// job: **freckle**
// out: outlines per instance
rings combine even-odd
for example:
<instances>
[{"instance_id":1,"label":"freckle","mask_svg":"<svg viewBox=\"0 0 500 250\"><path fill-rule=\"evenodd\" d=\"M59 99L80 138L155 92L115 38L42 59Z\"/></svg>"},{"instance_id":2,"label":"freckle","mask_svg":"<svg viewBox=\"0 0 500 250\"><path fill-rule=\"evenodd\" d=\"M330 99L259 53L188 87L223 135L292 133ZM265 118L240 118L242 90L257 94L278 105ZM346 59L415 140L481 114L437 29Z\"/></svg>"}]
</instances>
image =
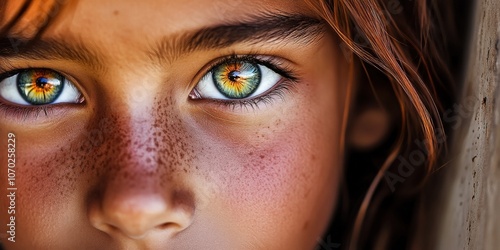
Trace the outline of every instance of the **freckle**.
<instances>
[{"instance_id":1,"label":"freckle","mask_svg":"<svg viewBox=\"0 0 500 250\"><path fill-rule=\"evenodd\" d=\"M112 13L116 16L119 15L119 11L117 10L116 10Z\"/></svg>"},{"instance_id":2,"label":"freckle","mask_svg":"<svg viewBox=\"0 0 500 250\"><path fill-rule=\"evenodd\" d=\"M266 157L264 155L260 155L260 158L263 159Z\"/></svg>"},{"instance_id":3,"label":"freckle","mask_svg":"<svg viewBox=\"0 0 500 250\"><path fill-rule=\"evenodd\" d=\"M249 155L251 156L255 153L252 152L250 152Z\"/></svg>"}]
</instances>

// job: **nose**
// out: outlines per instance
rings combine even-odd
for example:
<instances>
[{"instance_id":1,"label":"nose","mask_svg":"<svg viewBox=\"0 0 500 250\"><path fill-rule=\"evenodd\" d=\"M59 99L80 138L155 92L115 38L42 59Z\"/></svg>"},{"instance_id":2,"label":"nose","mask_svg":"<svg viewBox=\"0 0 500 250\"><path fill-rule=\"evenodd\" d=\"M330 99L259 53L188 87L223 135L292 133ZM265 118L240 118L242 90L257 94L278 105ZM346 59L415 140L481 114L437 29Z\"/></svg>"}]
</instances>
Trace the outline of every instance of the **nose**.
<instances>
[{"instance_id":1,"label":"nose","mask_svg":"<svg viewBox=\"0 0 500 250\"><path fill-rule=\"evenodd\" d=\"M192 218L192 210L187 206L176 206L175 200L180 195L168 195L168 193L159 193L152 190L146 193L144 189L140 191L129 190L126 192L120 192L112 188L106 192L102 198L92 203L89 212L89 218L92 225L96 228L115 238L124 236L129 238L138 240L147 237L160 237L163 239L170 238L187 228L191 224ZM153 234L157 236L149 235Z\"/></svg>"}]
</instances>

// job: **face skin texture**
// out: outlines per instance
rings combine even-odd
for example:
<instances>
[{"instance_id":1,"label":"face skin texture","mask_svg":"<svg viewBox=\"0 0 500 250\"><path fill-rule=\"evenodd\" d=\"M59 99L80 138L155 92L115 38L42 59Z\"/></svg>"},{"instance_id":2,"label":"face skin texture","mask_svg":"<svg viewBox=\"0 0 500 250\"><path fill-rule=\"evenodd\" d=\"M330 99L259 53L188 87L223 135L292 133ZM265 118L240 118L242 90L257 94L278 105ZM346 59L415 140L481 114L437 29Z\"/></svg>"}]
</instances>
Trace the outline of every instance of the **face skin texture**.
<instances>
[{"instance_id":1,"label":"face skin texture","mask_svg":"<svg viewBox=\"0 0 500 250\"><path fill-rule=\"evenodd\" d=\"M213 46L195 46L186 50L184 42L200 29L254 22L264 26L272 16L301 16L319 20L301 1L232 1L194 0L172 1L87 0L69 1L61 6L59 14L43 35L42 53L0 58L2 72L13 69L48 68L57 71L73 83L83 96L84 103L51 104L43 108L37 107L11 108L20 106L0 99L1 176L6 177L7 132L16 135L16 242L12 243L2 236L1 242L8 249L313 249L324 231L335 208L342 167L343 111L345 107L348 65L339 49L337 37L322 24L286 35L286 30L276 31L281 37L250 35L247 40ZM294 74L296 81L279 81L288 88L261 101L227 105L207 98L194 100L188 97L215 63L232 55L253 55L278 64ZM74 52L60 58L46 46L50 43L63 47ZM6 182L1 180L2 208L8 207ZM31 22L20 21L17 36L32 36L23 26ZM5 225L9 222L6 210L1 208L0 224ZM237 37L240 32L233 28L227 38Z\"/></svg>"}]
</instances>

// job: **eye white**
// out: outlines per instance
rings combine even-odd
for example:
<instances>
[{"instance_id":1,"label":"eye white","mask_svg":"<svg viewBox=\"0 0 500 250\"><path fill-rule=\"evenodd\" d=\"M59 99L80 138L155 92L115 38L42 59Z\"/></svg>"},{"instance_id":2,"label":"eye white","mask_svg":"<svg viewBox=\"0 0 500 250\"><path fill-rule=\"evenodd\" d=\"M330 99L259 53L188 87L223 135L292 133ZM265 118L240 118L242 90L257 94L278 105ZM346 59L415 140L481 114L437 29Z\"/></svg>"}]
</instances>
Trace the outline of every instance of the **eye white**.
<instances>
[{"instance_id":1,"label":"eye white","mask_svg":"<svg viewBox=\"0 0 500 250\"><path fill-rule=\"evenodd\" d=\"M282 77L277 73L265 66L261 65L256 65L259 67L261 74L261 81L259 85L255 91L249 96L243 99L247 99L258 96L268 91L280 81ZM223 100L233 100L225 96L218 90L213 80L212 71L209 71L200 81L197 85L195 89L200 94L202 98L216 99Z\"/></svg>"},{"instance_id":2,"label":"eye white","mask_svg":"<svg viewBox=\"0 0 500 250\"><path fill-rule=\"evenodd\" d=\"M12 103L21 105L30 106L34 106L27 102L20 94L17 87L17 80L19 73L4 79L0 83L0 97L5 100ZM56 100L48 104L67 103L78 103L81 96L81 94L75 86L68 80L65 77L63 84L64 84L63 89L61 93Z\"/></svg>"}]
</instances>

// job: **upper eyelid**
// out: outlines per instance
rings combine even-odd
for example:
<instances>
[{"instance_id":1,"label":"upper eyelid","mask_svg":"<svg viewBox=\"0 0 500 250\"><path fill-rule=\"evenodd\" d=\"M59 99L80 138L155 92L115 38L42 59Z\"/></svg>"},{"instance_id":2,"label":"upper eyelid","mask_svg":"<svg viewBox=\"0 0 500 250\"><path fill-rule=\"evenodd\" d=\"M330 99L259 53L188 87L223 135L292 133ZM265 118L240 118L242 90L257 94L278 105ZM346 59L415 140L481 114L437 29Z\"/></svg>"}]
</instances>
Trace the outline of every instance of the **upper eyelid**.
<instances>
[{"instance_id":1,"label":"upper eyelid","mask_svg":"<svg viewBox=\"0 0 500 250\"><path fill-rule=\"evenodd\" d=\"M4 72L0 72L0 81L1 81L8 78L20 73L21 72L25 69L16 69L12 70L9 70Z\"/></svg>"},{"instance_id":2,"label":"upper eyelid","mask_svg":"<svg viewBox=\"0 0 500 250\"><path fill-rule=\"evenodd\" d=\"M263 65L269 68L279 74L283 76L292 80L296 80L298 77L292 71L289 66L284 64L293 64L293 63L283 58L275 56L256 54L251 53L247 54L237 54L233 53L233 54L226 56L216 58L200 69L200 72L196 74L199 78L196 84L212 70L216 67L228 62L232 60L239 61L243 61L247 60L257 64ZM199 76L201 73L201 77Z\"/></svg>"}]
</instances>

